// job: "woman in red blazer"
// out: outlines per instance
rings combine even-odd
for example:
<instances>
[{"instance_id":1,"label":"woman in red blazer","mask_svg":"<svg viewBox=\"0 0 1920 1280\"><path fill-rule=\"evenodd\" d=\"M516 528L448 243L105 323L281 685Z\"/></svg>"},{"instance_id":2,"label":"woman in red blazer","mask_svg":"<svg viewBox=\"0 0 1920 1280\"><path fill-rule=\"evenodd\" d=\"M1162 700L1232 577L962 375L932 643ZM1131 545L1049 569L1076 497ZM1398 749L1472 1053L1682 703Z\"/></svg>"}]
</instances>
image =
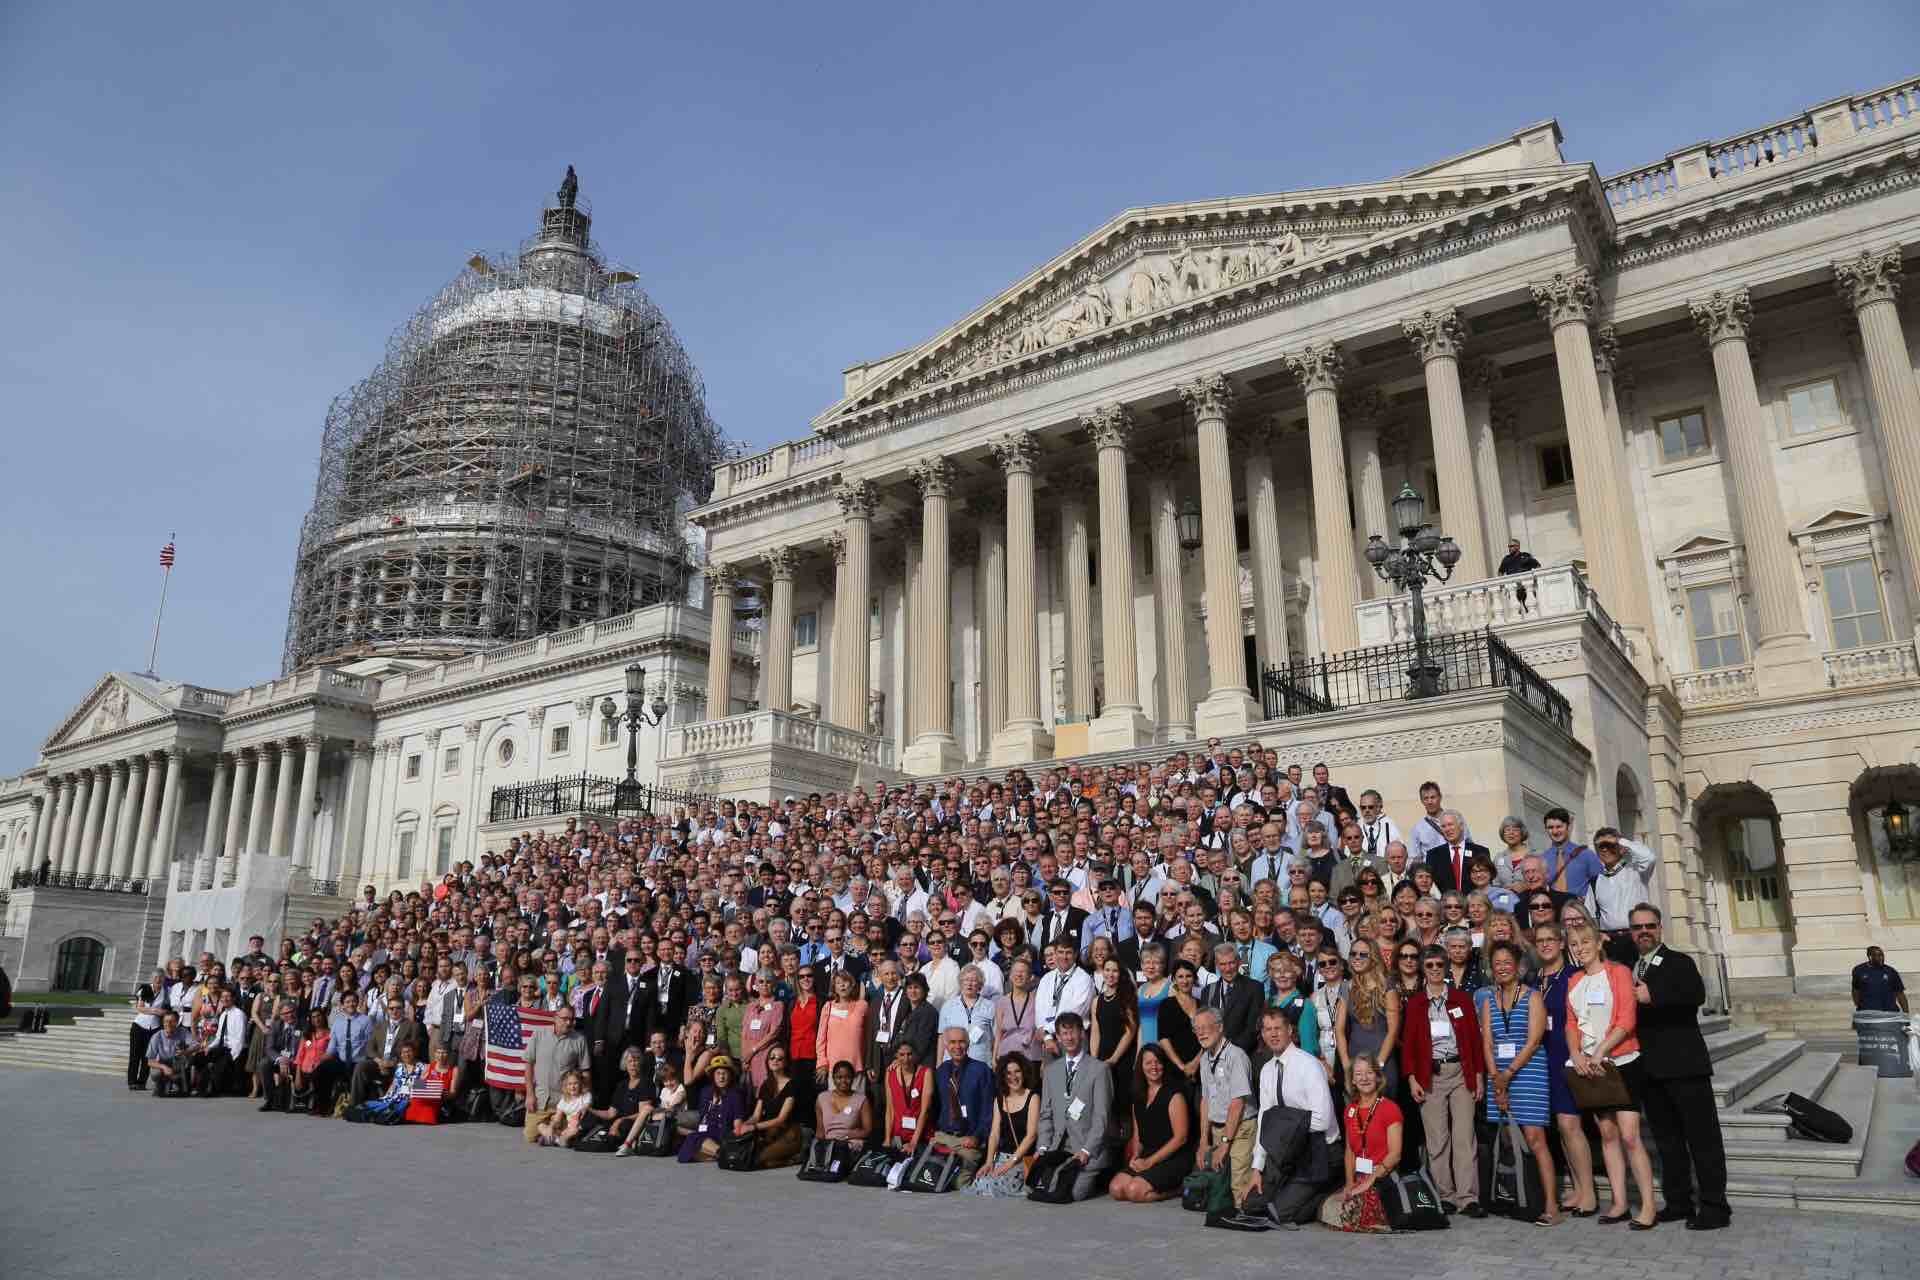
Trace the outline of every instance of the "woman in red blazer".
<instances>
[{"instance_id":1,"label":"woman in red blazer","mask_svg":"<svg viewBox=\"0 0 1920 1280\"><path fill-rule=\"evenodd\" d=\"M1431 1161L1434 1182L1442 1199L1470 1218L1486 1216L1477 1199L1475 1110L1484 1090L1484 1061L1479 1028L1471 997L1448 983L1448 959L1444 948L1428 945L1421 954L1423 989L1403 1003L1400 1048L1403 1077L1414 1102L1419 1105L1426 1149Z\"/></svg>"}]
</instances>

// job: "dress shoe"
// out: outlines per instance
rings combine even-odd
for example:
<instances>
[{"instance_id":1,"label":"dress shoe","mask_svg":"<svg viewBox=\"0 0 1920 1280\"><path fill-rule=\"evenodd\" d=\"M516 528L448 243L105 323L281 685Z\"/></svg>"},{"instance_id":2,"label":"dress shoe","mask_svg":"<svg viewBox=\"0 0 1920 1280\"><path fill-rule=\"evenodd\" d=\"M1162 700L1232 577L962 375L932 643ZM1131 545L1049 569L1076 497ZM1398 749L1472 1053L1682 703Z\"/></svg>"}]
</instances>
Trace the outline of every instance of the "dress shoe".
<instances>
[{"instance_id":1,"label":"dress shoe","mask_svg":"<svg viewBox=\"0 0 1920 1280\"><path fill-rule=\"evenodd\" d=\"M1468 1219L1483 1219L1488 1216L1487 1210L1476 1201L1469 1203L1459 1211Z\"/></svg>"},{"instance_id":2,"label":"dress shoe","mask_svg":"<svg viewBox=\"0 0 1920 1280\"><path fill-rule=\"evenodd\" d=\"M257 1108L258 1112L264 1113L273 1111L277 1109L270 1099Z\"/></svg>"},{"instance_id":3,"label":"dress shoe","mask_svg":"<svg viewBox=\"0 0 1920 1280\"><path fill-rule=\"evenodd\" d=\"M1656 1216L1656 1220L1662 1223L1668 1223L1687 1220L1693 1217L1695 1212L1692 1208L1682 1208L1668 1207L1660 1210Z\"/></svg>"},{"instance_id":4,"label":"dress shoe","mask_svg":"<svg viewBox=\"0 0 1920 1280\"><path fill-rule=\"evenodd\" d=\"M1730 1226L1730 1215L1701 1213L1689 1219L1686 1224L1686 1229L1694 1231L1704 1231L1724 1229Z\"/></svg>"}]
</instances>

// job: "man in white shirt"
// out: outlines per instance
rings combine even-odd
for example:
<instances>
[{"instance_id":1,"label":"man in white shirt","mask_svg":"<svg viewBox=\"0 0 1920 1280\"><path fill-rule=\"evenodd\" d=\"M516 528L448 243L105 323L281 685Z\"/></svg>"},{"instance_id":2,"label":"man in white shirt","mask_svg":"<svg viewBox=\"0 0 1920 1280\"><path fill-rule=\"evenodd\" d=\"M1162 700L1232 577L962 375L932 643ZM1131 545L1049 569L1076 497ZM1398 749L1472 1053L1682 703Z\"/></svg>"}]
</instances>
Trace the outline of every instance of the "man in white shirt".
<instances>
[{"instance_id":1,"label":"man in white shirt","mask_svg":"<svg viewBox=\"0 0 1920 1280\"><path fill-rule=\"evenodd\" d=\"M1266 1058L1257 1075L1256 1139L1251 1159L1253 1177L1243 1212L1256 1213L1263 1207L1273 1220L1288 1228L1313 1220L1322 1198L1338 1178L1343 1162L1335 1158L1340 1140L1328 1078L1319 1061L1297 1046L1293 1025L1279 1009L1270 1009L1263 1016L1261 1032ZM1307 1115L1307 1131L1301 1144L1298 1133L1298 1114L1285 1118L1292 1124L1267 1124L1267 1114L1280 1106ZM1263 1138L1277 1142L1293 1156L1284 1162L1275 1161Z\"/></svg>"},{"instance_id":2,"label":"man in white shirt","mask_svg":"<svg viewBox=\"0 0 1920 1280\"><path fill-rule=\"evenodd\" d=\"M1035 1025L1041 1035L1046 1056L1049 1060L1060 1053L1054 1033L1057 1021L1063 1013L1072 1012L1084 1019L1089 1016L1094 990L1090 975L1076 963L1075 943L1062 937L1049 945L1047 955L1049 970L1039 978Z\"/></svg>"},{"instance_id":3,"label":"man in white shirt","mask_svg":"<svg viewBox=\"0 0 1920 1280\"><path fill-rule=\"evenodd\" d=\"M1648 899L1657 859L1651 848L1626 838L1614 827L1601 827L1593 833L1593 847L1603 870L1589 882L1583 902L1598 927L1607 937L1608 958L1631 965L1637 957L1629 926L1633 908Z\"/></svg>"},{"instance_id":4,"label":"man in white shirt","mask_svg":"<svg viewBox=\"0 0 1920 1280\"><path fill-rule=\"evenodd\" d=\"M1391 817L1384 812L1383 798L1376 789L1363 790L1358 800L1359 823L1362 831L1364 851L1371 856L1384 859L1388 845L1393 842L1402 840L1401 832Z\"/></svg>"}]
</instances>

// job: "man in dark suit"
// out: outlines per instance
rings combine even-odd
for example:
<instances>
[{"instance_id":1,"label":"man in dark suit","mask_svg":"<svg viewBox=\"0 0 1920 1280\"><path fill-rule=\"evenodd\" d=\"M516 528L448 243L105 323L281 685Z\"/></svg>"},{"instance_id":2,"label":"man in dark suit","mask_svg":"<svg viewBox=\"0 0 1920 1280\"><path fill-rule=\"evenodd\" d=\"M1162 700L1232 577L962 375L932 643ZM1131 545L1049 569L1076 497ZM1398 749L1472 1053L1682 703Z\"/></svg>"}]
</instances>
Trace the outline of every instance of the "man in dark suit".
<instances>
[{"instance_id":1,"label":"man in dark suit","mask_svg":"<svg viewBox=\"0 0 1920 1280\"><path fill-rule=\"evenodd\" d=\"M637 951L627 951L622 955L620 971L611 974L597 996L597 1007L589 1010L588 1032L593 1054L593 1085L595 1097L603 1106L619 1076L618 1065L626 1047L646 1045L657 1003L657 991L653 973L641 971L642 958Z\"/></svg>"},{"instance_id":2,"label":"man in dark suit","mask_svg":"<svg viewBox=\"0 0 1920 1280\"><path fill-rule=\"evenodd\" d=\"M887 1064L891 1063L907 1020L909 1004L897 961L889 959L879 964L875 971L880 990L867 1000L865 1061L870 1065L867 1073L870 1083L878 1081Z\"/></svg>"},{"instance_id":3,"label":"man in dark suit","mask_svg":"<svg viewBox=\"0 0 1920 1280\"><path fill-rule=\"evenodd\" d=\"M1685 1220L1688 1230L1716 1230L1729 1226L1731 1214L1726 1192L1727 1165L1712 1084L1711 1058L1698 1025L1698 1010L1705 1000L1704 982L1692 957L1664 946L1662 912L1645 902L1630 911L1630 935L1639 957L1634 967L1641 1055L1632 1066L1642 1081L1641 1098L1661 1159L1662 1189L1666 1205L1658 1216L1661 1221Z\"/></svg>"},{"instance_id":4,"label":"man in dark suit","mask_svg":"<svg viewBox=\"0 0 1920 1280\"><path fill-rule=\"evenodd\" d=\"M1439 814L1438 823L1444 842L1429 849L1426 858L1436 886L1443 892L1465 891L1468 886L1467 864L1475 855L1490 856L1487 848L1466 839L1464 818L1456 811L1449 809Z\"/></svg>"},{"instance_id":5,"label":"man in dark suit","mask_svg":"<svg viewBox=\"0 0 1920 1280\"><path fill-rule=\"evenodd\" d=\"M826 954L815 958L814 962L821 977L821 991L830 993L832 974L842 971L848 972L863 986L872 967L864 955L855 950L848 949L843 926L828 924L824 937Z\"/></svg>"},{"instance_id":6,"label":"man in dark suit","mask_svg":"<svg viewBox=\"0 0 1920 1280\"><path fill-rule=\"evenodd\" d=\"M1222 942L1213 949L1218 980L1205 990L1202 1005L1220 1012L1224 1037L1251 1057L1260 1040L1260 1021L1265 1002L1263 985L1241 972L1241 959L1237 948L1231 943Z\"/></svg>"},{"instance_id":7,"label":"man in dark suit","mask_svg":"<svg viewBox=\"0 0 1920 1280\"><path fill-rule=\"evenodd\" d=\"M1134 934L1116 946L1116 956L1128 973L1138 973L1141 969L1141 954L1144 947L1155 944L1166 945L1159 933L1157 914L1151 904L1143 903L1133 907Z\"/></svg>"},{"instance_id":8,"label":"man in dark suit","mask_svg":"<svg viewBox=\"0 0 1920 1280\"><path fill-rule=\"evenodd\" d=\"M1318 800L1323 811L1334 812L1341 810L1349 814L1358 815L1358 810L1345 788L1331 783L1328 766L1324 763L1316 763L1312 769L1313 784L1312 789Z\"/></svg>"},{"instance_id":9,"label":"man in dark suit","mask_svg":"<svg viewBox=\"0 0 1920 1280\"><path fill-rule=\"evenodd\" d=\"M1088 916L1086 909L1071 906L1072 884L1064 878L1057 878L1048 885L1048 901L1036 926L1038 936L1030 940L1044 953L1046 946L1060 936L1071 941L1078 955L1084 923Z\"/></svg>"},{"instance_id":10,"label":"man in dark suit","mask_svg":"<svg viewBox=\"0 0 1920 1280\"><path fill-rule=\"evenodd\" d=\"M658 966L651 975L653 983L652 1006L648 1024L649 1029L665 1030L671 1043L677 1041L692 1001L694 978L690 971L663 954ZM663 944L661 951L665 952L668 948Z\"/></svg>"}]
</instances>

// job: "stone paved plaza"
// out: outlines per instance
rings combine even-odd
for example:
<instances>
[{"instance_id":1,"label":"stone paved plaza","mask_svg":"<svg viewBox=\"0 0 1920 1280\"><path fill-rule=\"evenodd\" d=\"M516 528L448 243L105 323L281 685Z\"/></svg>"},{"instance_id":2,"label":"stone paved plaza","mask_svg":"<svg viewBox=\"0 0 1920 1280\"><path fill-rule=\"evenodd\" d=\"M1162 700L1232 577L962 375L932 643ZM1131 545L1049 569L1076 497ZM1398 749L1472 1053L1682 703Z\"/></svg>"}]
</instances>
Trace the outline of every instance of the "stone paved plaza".
<instances>
[{"instance_id":1,"label":"stone paved plaza","mask_svg":"<svg viewBox=\"0 0 1920 1280\"><path fill-rule=\"evenodd\" d=\"M1579 1221L1549 1231L1512 1223L1463 1223L1450 1234L1352 1239L1319 1229L1249 1236L1206 1229L1176 1206L1125 1207L1103 1200L1070 1208L801 1185L788 1172L738 1176L656 1160L617 1160L532 1149L493 1125L389 1130L257 1113L244 1102L156 1101L103 1080L66 1073L11 1071L0 1074L0 1116L7 1117L0 1169L7 1238L0 1274L10 1280L166 1273L200 1280L381 1273L386 1241L404 1236L409 1269L468 1278L546 1273L585 1258L643 1260L646 1275L867 1274L934 1278L1010 1274L1053 1260L1077 1259L1104 1276L1210 1277L1268 1274L1282 1256L1318 1275L1355 1265L1375 1276L1546 1278L1590 1265L1598 1275L1683 1280L1911 1276L1920 1233L1913 1223L1869 1217L1741 1213L1732 1232L1697 1234L1665 1227L1648 1238Z\"/></svg>"}]
</instances>

